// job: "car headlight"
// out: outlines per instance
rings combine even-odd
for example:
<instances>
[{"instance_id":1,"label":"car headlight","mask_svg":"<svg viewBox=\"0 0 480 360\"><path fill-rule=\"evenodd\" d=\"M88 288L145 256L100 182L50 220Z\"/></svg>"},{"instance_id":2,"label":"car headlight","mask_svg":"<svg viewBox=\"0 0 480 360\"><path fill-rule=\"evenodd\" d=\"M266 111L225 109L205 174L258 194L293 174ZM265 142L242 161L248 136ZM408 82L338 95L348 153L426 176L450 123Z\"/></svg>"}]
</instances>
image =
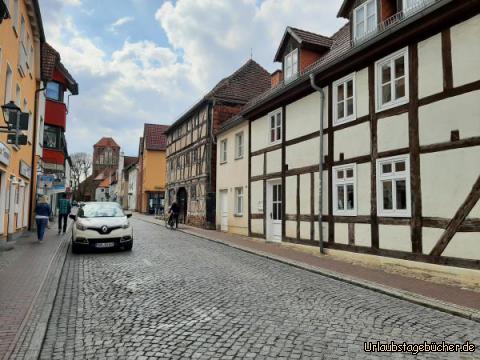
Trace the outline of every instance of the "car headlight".
<instances>
[{"instance_id":1,"label":"car headlight","mask_svg":"<svg viewBox=\"0 0 480 360\"><path fill-rule=\"evenodd\" d=\"M126 223L122 225L123 230L124 229L128 229L130 227L130 223L128 222L126 222Z\"/></svg>"},{"instance_id":2,"label":"car headlight","mask_svg":"<svg viewBox=\"0 0 480 360\"><path fill-rule=\"evenodd\" d=\"M87 230L87 226L86 226L81 223L77 222L76 225L77 230L83 231Z\"/></svg>"}]
</instances>

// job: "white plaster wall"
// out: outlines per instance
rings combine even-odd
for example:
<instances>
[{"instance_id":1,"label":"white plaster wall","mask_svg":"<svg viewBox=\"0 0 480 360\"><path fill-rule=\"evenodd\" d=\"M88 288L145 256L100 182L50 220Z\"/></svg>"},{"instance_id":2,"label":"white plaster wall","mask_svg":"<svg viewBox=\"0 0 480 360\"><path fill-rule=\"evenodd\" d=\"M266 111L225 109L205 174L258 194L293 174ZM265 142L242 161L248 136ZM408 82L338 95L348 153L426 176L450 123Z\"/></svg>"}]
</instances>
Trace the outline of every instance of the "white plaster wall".
<instances>
[{"instance_id":1,"label":"white plaster wall","mask_svg":"<svg viewBox=\"0 0 480 360\"><path fill-rule=\"evenodd\" d=\"M409 146L409 136L408 119L408 115L409 114L405 113L400 115L380 119L378 122L378 150L379 152L397 149L407 147Z\"/></svg>"},{"instance_id":2,"label":"white plaster wall","mask_svg":"<svg viewBox=\"0 0 480 360\"><path fill-rule=\"evenodd\" d=\"M319 165L319 138L320 137L301 142L287 147L286 150L286 163L290 170L306 166Z\"/></svg>"},{"instance_id":3,"label":"white plaster wall","mask_svg":"<svg viewBox=\"0 0 480 360\"><path fill-rule=\"evenodd\" d=\"M251 222L251 231L254 233L259 234L263 234L263 220L261 219L252 219Z\"/></svg>"},{"instance_id":4,"label":"white plaster wall","mask_svg":"<svg viewBox=\"0 0 480 360\"><path fill-rule=\"evenodd\" d=\"M297 225L296 221L286 221L285 224L286 237L296 238L296 233Z\"/></svg>"},{"instance_id":5,"label":"white plaster wall","mask_svg":"<svg viewBox=\"0 0 480 360\"><path fill-rule=\"evenodd\" d=\"M363 164L358 164L357 167L357 215L370 215L371 211L371 167L370 163L365 163Z\"/></svg>"},{"instance_id":6,"label":"white plaster wall","mask_svg":"<svg viewBox=\"0 0 480 360\"><path fill-rule=\"evenodd\" d=\"M253 152L266 147L269 146L268 139L269 133L269 129L268 114L251 122L251 151Z\"/></svg>"},{"instance_id":7,"label":"white plaster wall","mask_svg":"<svg viewBox=\"0 0 480 360\"><path fill-rule=\"evenodd\" d=\"M289 140L314 132L319 131L320 113L320 96L318 92L315 92L307 96L286 106L286 139Z\"/></svg>"},{"instance_id":8,"label":"white plaster wall","mask_svg":"<svg viewBox=\"0 0 480 360\"><path fill-rule=\"evenodd\" d=\"M262 153L261 155L255 156L251 158L251 176L256 176L263 175L264 161L264 156Z\"/></svg>"},{"instance_id":9,"label":"white plaster wall","mask_svg":"<svg viewBox=\"0 0 480 360\"><path fill-rule=\"evenodd\" d=\"M328 178L328 171L324 170L323 173L322 195L323 203L323 215L327 215L328 213L328 189L329 185ZM319 211L318 204L319 206L319 198L318 193L319 195L319 179L318 172L317 172L315 173L314 174L314 211L315 215L318 215Z\"/></svg>"},{"instance_id":10,"label":"white plaster wall","mask_svg":"<svg viewBox=\"0 0 480 360\"><path fill-rule=\"evenodd\" d=\"M356 73L356 80L355 78L356 86L356 106L357 118L368 115L369 113L369 100L368 77L368 68L365 68Z\"/></svg>"},{"instance_id":11,"label":"white plaster wall","mask_svg":"<svg viewBox=\"0 0 480 360\"><path fill-rule=\"evenodd\" d=\"M370 224L355 224L355 245L359 246L370 247L371 247L371 228Z\"/></svg>"},{"instance_id":12,"label":"white plaster wall","mask_svg":"<svg viewBox=\"0 0 480 360\"><path fill-rule=\"evenodd\" d=\"M478 233L457 233L450 242L447 246L445 250L442 254L442 256L461 258L467 259L480 260L480 237Z\"/></svg>"},{"instance_id":13,"label":"white plaster wall","mask_svg":"<svg viewBox=\"0 0 480 360\"><path fill-rule=\"evenodd\" d=\"M309 240L310 238L310 222L306 222L302 221L300 223L300 238L302 239Z\"/></svg>"},{"instance_id":14,"label":"white plaster wall","mask_svg":"<svg viewBox=\"0 0 480 360\"><path fill-rule=\"evenodd\" d=\"M461 139L476 136L480 136L480 91L475 91L458 96L442 100L419 108L419 126L420 144L423 145L450 141L451 130L459 130Z\"/></svg>"},{"instance_id":15,"label":"white plaster wall","mask_svg":"<svg viewBox=\"0 0 480 360\"><path fill-rule=\"evenodd\" d=\"M311 175L309 174L304 174L300 175L300 214L306 215L310 215L311 205L310 207L311 199Z\"/></svg>"},{"instance_id":16,"label":"white plaster wall","mask_svg":"<svg viewBox=\"0 0 480 360\"><path fill-rule=\"evenodd\" d=\"M381 249L397 250L401 251L412 252L411 241L411 232L409 226L395 225L379 225L379 245Z\"/></svg>"},{"instance_id":17,"label":"white plaster wall","mask_svg":"<svg viewBox=\"0 0 480 360\"><path fill-rule=\"evenodd\" d=\"M427 254L427 256L437 243L444 231L444 229L433 228L423 227L422 230L422 250L423 254Z\"/></svg>"},{"instance_id":18,"label":"white plaster wall","mask_svg":"<svg viewBox=\"0 0 480 360\"><path fill-rule=\"evenodd\" d=\"M476 15L476 16L451 28L452 60L454 86L459 86L468 83L476 81L480 79L480 43L479 39L480 29L480 15Z\"/></svg>"},{"instance_id":19,"label":"white plaster wall","mask_svg":"<svg viewBox=\"0 0 480 360\"><path fill-rule=\"evenodd\" d=\"M282 165L281 150L279 149L280 150L271 151L267 153L267 174L271 173L280 172L281 170Z\"/></svg>"},{"instance_id":20,"label":"white plaster wall","mask_svg":"<svg viewBox=\"0 0 480 360\"><path fill-rule=\"evenodd\" d=\"M328 222L322 222L323 236L323 241L326 242L328 241ZM314 224L314 240L319 241L319 240L318 221L315 221Z\"/></svg>"},{"instance_id":21,"label":"white plaster wall","mask_svg":"<svg viewBox=\"0 0 480 360\"><path fill-rule=\"evenodd\" d=\"M418 65L419 69L418 74L419 97L422 98L434 94L439 93L443 91L443 74L442 51L441 33L440 33L423 41L418 44Z\"/></svg>"},{"instance_id":22,"label":"white plaster wall","mask_svg":"<svg viewBox=\"0 0 480 360\"><path fill-rule=\"evenodd\" d=\"M285 206L285 210L287 214L296 214L296 197L297 177L295 176L288 176L290 177L286 177L285 186L286 184L286 190L285 188L286 193Z\"/></svg>"},{"instance_id":23,"label":"white plaster wall","mask_svg":"<svg viewBox=\"0 0 480 360\"><path fill-rule=\"evenodd\" d=\"M421 155L421 174L422 204L423 216L430 217L435 217L452 218L455 214L470 192L474 183L480 174L480 152L478 147L473 147L439 152Z\"/></svg>"},{"instance_id":24,"label":"white plaster wall","mask_svg":"<svg viewBox=\"0 0 480 360\"><path fill-rule=\"evenodd\" d=\"M344 244L348 244L348 224L342 223L335 223L335 243Z\"/></svg>"},{"instance_id":25,"label":"white plaster wall","mask_svg":"<svg viewBox=\"0 0 480 360\"><path fill-rule=\"evenodd\" d=\"M260 201L263 205L263 181L255 181L257 182L252 182L250 186L251 196L251 213L254 214L262 213L263 212L258 210L258 204Z\"/></svg>"},{"instance_id":26,"label":"white plaster wall","mask_svg":"<svg viewBox=\"0 0 480 360\"><path fill-rule=\"evenodd\" d=\"M468 217L469 218L480 218L480 200L474 207L470 213Z\"/></svg>"},{"instance_id":27,"label":"white plaster wall","mask_svg":"<svg viewBox=\"0 0 480 360\"><path fill-rule=\"evenodd\" d=\"M370 154L370 124L366 122L361 124L338 131L334 132L334 160L339 160L339 154L343 152L345 159Z\"/></svg>"}]
</instances>

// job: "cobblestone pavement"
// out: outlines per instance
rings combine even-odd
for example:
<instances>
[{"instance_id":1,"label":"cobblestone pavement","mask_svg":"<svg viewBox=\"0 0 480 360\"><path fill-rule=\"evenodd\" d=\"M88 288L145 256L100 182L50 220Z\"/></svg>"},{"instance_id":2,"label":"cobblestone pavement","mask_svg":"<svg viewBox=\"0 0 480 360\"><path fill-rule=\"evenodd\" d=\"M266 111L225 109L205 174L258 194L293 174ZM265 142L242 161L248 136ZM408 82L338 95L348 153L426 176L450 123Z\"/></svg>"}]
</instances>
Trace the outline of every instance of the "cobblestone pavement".
<instances>
[{"instance_id":1,"label":"cobblestone pavement","mask_svg":"<svg viewBox=\"0 0 480 360\"><path fill-rule=\"evenodd\" d=\"M468 340L480 345L480 324L351 285L185 234L133 219L135 240L133 252L103 253L68 255L40 359L244 359L313 359L414 358L409 354L367 354L363 352L363 341L424 343L428 341L462 343ZM420 354L416 358L443 359L474 358L472 354L436 354Z\"/></svg>"}]
</instances>

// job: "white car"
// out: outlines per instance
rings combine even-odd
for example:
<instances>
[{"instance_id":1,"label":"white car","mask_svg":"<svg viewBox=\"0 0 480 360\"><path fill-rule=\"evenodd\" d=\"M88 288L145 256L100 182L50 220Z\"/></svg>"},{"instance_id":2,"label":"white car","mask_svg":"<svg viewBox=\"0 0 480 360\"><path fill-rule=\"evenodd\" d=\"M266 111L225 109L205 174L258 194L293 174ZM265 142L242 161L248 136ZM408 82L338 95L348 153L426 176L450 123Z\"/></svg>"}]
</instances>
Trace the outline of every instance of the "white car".
<instances>
[{"instance_id":1,"label":"white car","mask_svg":"<svg viewBox=\"0 0 480 360\"><path fill-rule=\"evenodd\" d=\"M95 249L122 248L126 250L131 250L133 245L133 230L128 218L133 215L130 213L124 213L120 205L114 202L87 202L77 210L77 214L71 214L70 217L74 220L74 224L72 232L72 252L77 253L83 249Z\"/></svg>"}]
</instances>

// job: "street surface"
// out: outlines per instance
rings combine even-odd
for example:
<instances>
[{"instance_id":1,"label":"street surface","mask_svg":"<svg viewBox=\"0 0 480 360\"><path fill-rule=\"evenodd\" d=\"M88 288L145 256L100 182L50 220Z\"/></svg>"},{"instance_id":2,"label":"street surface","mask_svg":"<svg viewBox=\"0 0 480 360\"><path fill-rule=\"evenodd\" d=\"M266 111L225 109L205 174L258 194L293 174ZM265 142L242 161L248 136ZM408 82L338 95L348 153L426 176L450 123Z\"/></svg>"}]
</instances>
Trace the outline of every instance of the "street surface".
<instances>
[{"instance_id":1,"label":"street surface","mask_svg":"<svg viewBox=\"0 0 480 360\"><path fill-rule=\"evenodd\" d=\"M368 354L363 351L364 341L423 343L427 341L480 344L480 324L341 282L270 260L160 226L133 219L135 241L132 252L93 253L76 255L68 253L40 359L256 359L328 359L415 358L405 353ZM478 349L474 354L423 353L416 358L440 359L471 359L479 355Z\"/></svg>"}]
</instances>

